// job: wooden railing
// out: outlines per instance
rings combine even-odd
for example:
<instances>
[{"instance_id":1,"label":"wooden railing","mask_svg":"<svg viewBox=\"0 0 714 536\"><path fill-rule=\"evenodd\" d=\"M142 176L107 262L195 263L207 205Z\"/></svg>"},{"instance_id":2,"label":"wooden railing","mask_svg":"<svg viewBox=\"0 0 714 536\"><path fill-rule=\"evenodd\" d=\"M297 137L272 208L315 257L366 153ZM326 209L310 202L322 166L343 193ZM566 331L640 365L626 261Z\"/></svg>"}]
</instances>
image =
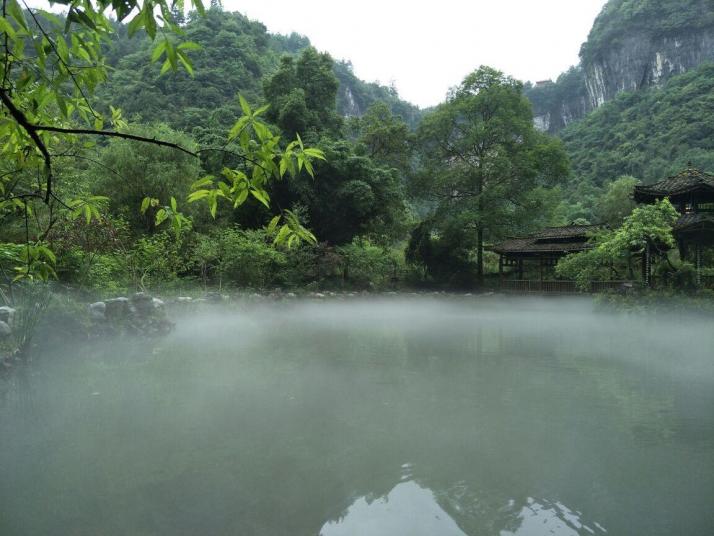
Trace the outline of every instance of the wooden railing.
<instances>
[{"instance_id":1,"label":"wooden railing","mask_svg":"<svg viewBox=\"0 0 714 536\"><path fill-rule=\"evenodd\" d=\"M499 283L500 291L520 293L554 293L573 294L586 292L579 288L574 281L556 280L504 280ZM587 292L597 293L599 292L624 290L639 284L628 281L595 281L590 283L590 287Z\"/></svg>"},{"instance_id":2,"label":"wooden railing","mask_svg":"<svg viewBox=\"0 0 714 536\"><path fill-rule=\"evenodd\" d=\"M702 275L700 276L701 280L701 287L707 289L714 289L714 276L710 275Z\"/></svg>"}]
</instances>

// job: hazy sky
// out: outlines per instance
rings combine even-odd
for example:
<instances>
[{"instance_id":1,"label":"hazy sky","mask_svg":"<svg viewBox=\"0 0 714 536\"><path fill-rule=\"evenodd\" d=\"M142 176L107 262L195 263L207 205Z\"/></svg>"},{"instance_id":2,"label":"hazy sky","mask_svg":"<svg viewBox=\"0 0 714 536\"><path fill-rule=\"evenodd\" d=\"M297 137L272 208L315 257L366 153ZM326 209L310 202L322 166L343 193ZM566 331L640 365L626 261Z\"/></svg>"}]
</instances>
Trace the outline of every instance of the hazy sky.
<instances>
[{"instance_id":1,"label":"hazy sky","mask_svg":"<svg viewBox=\"0 0 714 536\"><path fill-rule=\"evenodd\" d=\"M351 59L356 76L368 81L394 82L402 98L424 107L442 102L449 87L456 85L471 71L482 64L495 67L519 79L532 81L553 78L578 61L578 52L605 0L455 0L398 2L386 0L364 0L353 2L330 0L223 0L224 10L243 12L250 18L262 21L272 33L298 32L307 36L318 49L330 52L334 59Z\"/></svg>"}]
</instances>

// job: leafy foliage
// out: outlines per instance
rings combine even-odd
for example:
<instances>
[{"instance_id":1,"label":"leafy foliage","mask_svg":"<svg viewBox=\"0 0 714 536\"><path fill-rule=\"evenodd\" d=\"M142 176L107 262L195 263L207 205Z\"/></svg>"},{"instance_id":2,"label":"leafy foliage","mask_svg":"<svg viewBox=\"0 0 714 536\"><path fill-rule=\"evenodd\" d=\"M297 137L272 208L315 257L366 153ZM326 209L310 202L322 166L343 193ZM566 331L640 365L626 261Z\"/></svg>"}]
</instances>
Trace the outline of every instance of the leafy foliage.
<instances>
[{"instance_id":1,"label":"leafy foliage","mask_svg":"<svg viewBox=\"0 0 714 536\"><path fill-rule=\"evenodd\" d=\"M356 154L354 146L350 142L325 139L319 146L324 152L326 160L318 162L315 168L316 180L302 174L291 181L274 184L273 199L282 206L299 206L304 208L310 225L320 240L335 244L349 243L356 235L369 235L378 241L402 238L409 220L408 208L405 203L403 186L400 175L396 170L378 165L369 157Z\"/></svg>"},{"instance_id":2,"label":"leafy foliage","mask_svg":"<svg viewBox=\"0 0 714 536\"><path fill-rule=\"evenodd\" d=\"M342 256L343 279L349 282L351 286L359 288L386 288L391 284L396 283L403 268L404 262L402 257L383 245L372 244L368 239L357 237L349 244L343 245L337 249L337 253Z\"/></svg>"},{"instance_id":3,"label":"leafy foliage","mask_svg":"<svg viewBox=\"0 0 714 536\"><path fill-rule=\"evenodd\" d=\"M108 197L110 211L114 216L124 218L135 233L152 232L160 224L166 211L159 217L160 201L168 205L171 197L182 200L187 197L191 185L201 173L200 162L198 158L171 148L156 146L152 144L138 144L132 140L115 139L99 151L98 157L91 162L86 172L91 178L90 189L95 193ZM189 136L179 133L163 124L150 126L133 126L127 131L148 137L169 140L192 151L197 150L196 144ZM158 199L150 206L142 206L143 200L148 197Z\"/></svg>"},{"instance_id":4,"label":"leafy foliage","mask_svg":"<svg viewBox=\"0 0 714 536\"><path fill-rule=\"evenodd\" d=\"M665 257L668 250L674 246L673 225L680 216L668 200L664 199L650 205L636 207L619 228L600 232L592 238L593 248L584 252L569 255L560 260L555 270L559 276L574 279L584 289L592 280L605 279L614 272L627 270L629 277L633 278L632 269L633 258L640 256L646 248Z\"/></svg>"},{"instance_id":5,"label":"leafy foliage","mask_svg":"<svg viewBox=\"0 0 714 536\"><path fill-rule=\"evenodd\" d=\"M190 77L195 73L187 52L201 48L191 41L176 42L175 36L185 34L179 25L183 8L175 10L162 0L156 1L88 4L80 1L68 2L65 20L40 10L21 10L15 0L7 0L3 5L0 30L4 38L2 70L0 131L3 159L0 169L0 216L9 217L20 209L25 216L25 244L18 256L24 266L17 267L18 277L53 276L54 253L43 242L54 224L64 216L74 220L83 213L87 225L100 218L98 203L108 199L97 195L65 201L58 197L53 168L55 153L83 158L81 151L94 143L78 147L67 141L68 136L89 135L121 139L114 154L106 153L110 161L99 164L122 179L119 195L115 202L115 211L141 203L141 213L148 216L149 232L167 220L177 237L192 221L178 210L176 183L194 178L198 171L198 151L190 146L129 132L120 111L112 107L109 120L116 130L103 130L105 119L95 111L90 99L98 83L106 78L107 70L99 43L117 27L107 18L111 12L128 22L125 29L129 37L142 30L153 43L151 62L162 63L159 75L183 67ZM189 201L208 200L210 213L215 217L217 198L227 198L236 209L250 195L269 208L267 185L270 180L282 178L288 172L292 177L304 170L313 175L312 160L323 158L321 151L304 146L300 137L282 149L279 138L258 117L267 107L253 111L242 96L239 100L242 116L228 133L228 145L241 164L223 168L222 174L231 184L206 177L194 188ZM314 236L300 225L293 213L289 213L275 240L290 245L305 239L314 240ZM151 156L134 159L127 146L128 141L144 143ZM182 153L184 161L172 159L155 158L157 147ZM32 173L40 170L45 178L33 189ZM26 56L24 50L27 41L35 43L34 55ZM35 219L37 236L30 237L30 215ZM46 206L46 216L40 216L35 205L41 202ZM124 181L120 166L132 176L133 183ZM162 198L144 189L157 185ZM192 4L203 14L200 0ZM87 127L77 128L76 121L84 122ZM193 158L186 166L186 157Z\"/></svg>"},{"instance_id":6,"label":"leafy foliage","mask_svg":"<svg viewBox=\"0 0 714 536\"><path fill-rule=\"evenodd\" d=\"M614 228L619 227L623 221L634 209L636 205L632 197L634 190L634 186L639 183L638 179L628 176L624 176L604 185L604 191L602 195L597 201L595 207L595 211L598 223L602 223Z\"/></svg>"},{"instance_id":7,"label":"leafy foliage","mask_svg":"<svg viewBox=\"0 0 714 536\"><path fill-rule=\"evenodd\" d=\"M303 51L297 59L287 56L283 56L279 70L264 83L264 94L270 106L268 117L284 131L292 135L301 132L309 136L325 133L335 134L341 128L341 119L336 110L336 98L338 87L338 81L333 72L333 60L327 53L318 53L314 48L310 47Z\"/></svg>"},{"instance_id":8,"label":"leafy foliage","mask_svg":"<svg viewBox=\"0 0 714 536\"><path fill-rule=\"evenodd\" d=\"M275 281L276 273L287 261L284 253L272 247L270 236L265 231L259 230L222 229L211 236L211 242L216 246L212 251L204 250L196 250L196 258L213 272L213 277L218 278L219 285L228 284L245 287L262 288Z\"/></svg>"}]
</instances>

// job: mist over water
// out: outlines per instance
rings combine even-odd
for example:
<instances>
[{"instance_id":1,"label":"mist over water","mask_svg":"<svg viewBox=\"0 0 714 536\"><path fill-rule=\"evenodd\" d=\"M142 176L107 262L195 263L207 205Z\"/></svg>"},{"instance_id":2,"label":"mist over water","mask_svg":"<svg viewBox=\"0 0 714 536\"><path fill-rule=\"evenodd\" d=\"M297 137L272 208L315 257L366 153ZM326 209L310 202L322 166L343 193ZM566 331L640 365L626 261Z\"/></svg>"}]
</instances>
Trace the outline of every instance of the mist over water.
<instances>
[{"instance_id":1,"label":"mist over water","mask_svg":"<svg viewBox=\"0 0 714 536\"><path fill-rule=\"evenodd\" d=\"M257 304L182 313L173 334L161 340L116 340L43 349L27 376L0 387L0 535L15 535L455 535L537 536L711 534L714 524L714 320L694 315L642 316L599 312L588 299L388 298L383 299Z\"/></svg>"}]
</instances>

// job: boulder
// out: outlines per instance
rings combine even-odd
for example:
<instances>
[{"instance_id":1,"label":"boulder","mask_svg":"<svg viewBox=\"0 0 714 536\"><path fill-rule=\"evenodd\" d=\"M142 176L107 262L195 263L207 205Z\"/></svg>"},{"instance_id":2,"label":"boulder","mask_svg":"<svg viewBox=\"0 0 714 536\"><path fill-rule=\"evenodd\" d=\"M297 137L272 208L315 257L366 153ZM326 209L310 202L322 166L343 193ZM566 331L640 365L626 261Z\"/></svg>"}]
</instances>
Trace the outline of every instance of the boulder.
<instances>
[{"instance_id":1,"label":"boulder","mask_svg":"<svg viewBox=\"0 0 714 536\"><path fill-rule=\"evenodd\" d=\"M177 297L176 301L178 302L176 303L186 304L190 303L194 300L193 299L192 297Z\"/></svg>"},{"instance_id":2,"label":"boulder","mask_svg":"<svg viewBox=\"0 0 714 536\"><path fill-rule=\"evenodd\" d=\"M130 303L132 312L140 316L146 316L152 313L154 307L153 298L149 295L143 292L137 292L131 296Z\"/></svg>"},{"instance_id":3,"label":"boulder","mask_svg":"<svg viewBox=\"0 0 714 536\"><path fill-rule=\"evenodd\" d=\"M107 307L105 302L100 301L88 305L89 314L92 320L102 321L106 319L106 311Z\"/></svg>"},{"instance_id":4,"label":"boulder","mask_svg":"<svg viewBox=\"0 0 714 536\"><path fill-rule=\"evenodd\" d=\"M217 303L223 301L223 297L220 293L216 292L210 292L205 295L206 302L207 301L211 302L215 302Z\"/></svg>"},{"instance_id":5,"label":"boulder","mask_svg":"<svg viewBox=\"0 0 714 536\"><path fill-rule=\"evenodd\" d=\"M164 301L158 298L153 298L152 300L153 308L156 309L162 309L165 305Z\"/></svg>"},{"instance_id":6,"label":"boulder","mask_svg":"<svg viewBox=\"0 0 714 536\"><path fill-rule=\"evenodd\" d=\"M8 323L4 322L5 321L0 321L0 339L6 338L12 334L12 331Z\"/></svg>"},{"instance_id":7,"label":"boulder","mask_svg":"<svg viewBox=\"0 0 714 536\"><path fill-rule=\"evenodd\" d=\"M111 321L120 320L127 317L129 310L129 299L125 297L119 297L105 301L105 315L106 319Z\"/></svg>"},{"instance_id":8,"label":"boulder","mask_svg":"<svg viewBox=\"0 0 714 536\"><path fill-rule=\"evenodd\" d=\"M1 321L9 325L12 324L14 315L15 313L15 309L8 306L0 307L0 321Z\"/></svg>"}]
</instances>

